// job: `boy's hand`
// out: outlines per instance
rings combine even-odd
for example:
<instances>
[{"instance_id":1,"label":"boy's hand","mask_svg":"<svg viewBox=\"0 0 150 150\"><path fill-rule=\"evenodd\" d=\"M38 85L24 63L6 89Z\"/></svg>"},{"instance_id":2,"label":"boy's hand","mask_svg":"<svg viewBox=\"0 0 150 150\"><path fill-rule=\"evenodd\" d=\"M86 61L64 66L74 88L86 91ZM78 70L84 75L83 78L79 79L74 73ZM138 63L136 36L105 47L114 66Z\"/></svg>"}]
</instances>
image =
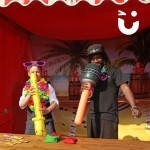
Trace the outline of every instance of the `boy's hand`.
<instances>
[{"instance_id":1,"label":"boy's hand","mask_svg":"<svg viewBox=\"0 0 150 150\"><path fill-rule=\"evenodd\" d=\"M45 115L51 112L50 111L48 108L44 107L43 106L42 110L41 110L43 115Z\"/></svg>"}]
</instances>

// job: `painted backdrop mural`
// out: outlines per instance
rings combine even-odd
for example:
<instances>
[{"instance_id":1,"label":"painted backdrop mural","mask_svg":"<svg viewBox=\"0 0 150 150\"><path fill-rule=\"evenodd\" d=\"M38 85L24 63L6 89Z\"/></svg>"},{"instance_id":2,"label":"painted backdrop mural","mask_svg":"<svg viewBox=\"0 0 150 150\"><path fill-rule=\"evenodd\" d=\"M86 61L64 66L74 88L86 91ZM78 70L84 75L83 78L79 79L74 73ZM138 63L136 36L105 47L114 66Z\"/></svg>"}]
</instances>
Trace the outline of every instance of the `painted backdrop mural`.
<instances>
[{"instance_id":1,"label":"painted backdrop mural","mask_svg":"<svg viewBox=\"0 0 150 150\"><path fill-rule=\"evenodd\" d=\"M57 127L57 131L70 135L75 136L86 136L86 117L81 126L74 126L74 119L78 105L80 97L81 73L83 69L88 62L86 55L86 50L89 45L96 43L100 43L104 45L106 51L110 58L112 65L120 67L130 80L130 86L133 92L137 102L137 105L141 108L142 112L142 117L139 119L133 119L130 113L130 106L126 103L121 91L119 94L119 100L118 102L120 115L119 134L119 139L127 139L146 140L150 140L150 111L150 81L149 77L150 71L150 28L149 28L132 36L125 36L114 39L106 40L99 40L71 41L53 40L36 36L31 36L30 39L32 47L32 52L31 56L32 60L45 60L47 64L43 73L49 82L54 86L55 90L60 102L60 107L54 112L55 122Z\"/></svg>"}]
</instances>

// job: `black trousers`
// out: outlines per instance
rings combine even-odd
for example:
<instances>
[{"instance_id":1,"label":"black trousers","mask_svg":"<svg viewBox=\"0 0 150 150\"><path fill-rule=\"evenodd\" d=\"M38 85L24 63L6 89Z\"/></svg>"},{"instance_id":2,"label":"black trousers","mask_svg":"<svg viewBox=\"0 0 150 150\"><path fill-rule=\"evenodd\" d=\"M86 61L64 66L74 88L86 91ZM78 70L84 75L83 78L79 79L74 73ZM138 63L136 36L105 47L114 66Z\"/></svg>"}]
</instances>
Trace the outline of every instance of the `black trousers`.
<instances>
[{"instance_id":1,"label":"black trousers","mask_svg":"<svg viewBox=\"0 0 150 150\"><path fill-rule=\"evenodd\" d=\"M87 136L90 138L96 138L111 139L118 139L118 124L117 122L113 122L108 120L102 120L98 118L99 119L95 118L97 119L88 118L87 121Z\"/></svg>"}]
</instances>

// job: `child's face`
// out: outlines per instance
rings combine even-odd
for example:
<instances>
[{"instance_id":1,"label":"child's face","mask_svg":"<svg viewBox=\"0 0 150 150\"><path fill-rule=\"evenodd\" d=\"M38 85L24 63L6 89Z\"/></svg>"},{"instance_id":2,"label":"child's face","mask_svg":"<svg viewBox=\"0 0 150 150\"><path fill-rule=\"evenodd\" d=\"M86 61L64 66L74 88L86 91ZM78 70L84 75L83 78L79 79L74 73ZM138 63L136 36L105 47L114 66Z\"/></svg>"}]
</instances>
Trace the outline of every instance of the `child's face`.
<instances>
[{"instance_id":1,"label":"child's face","mask_svg":"<svg viewBox=\"0 0 150 150\"><path fill-rule=\"evenodd\" d=\"M40 81L42 73L41 68L37 66L31 66L33 67L29 68L28 73L29 77L31 73L35 73L37 77L37 81Z\"/></svg>"}]
</instances>

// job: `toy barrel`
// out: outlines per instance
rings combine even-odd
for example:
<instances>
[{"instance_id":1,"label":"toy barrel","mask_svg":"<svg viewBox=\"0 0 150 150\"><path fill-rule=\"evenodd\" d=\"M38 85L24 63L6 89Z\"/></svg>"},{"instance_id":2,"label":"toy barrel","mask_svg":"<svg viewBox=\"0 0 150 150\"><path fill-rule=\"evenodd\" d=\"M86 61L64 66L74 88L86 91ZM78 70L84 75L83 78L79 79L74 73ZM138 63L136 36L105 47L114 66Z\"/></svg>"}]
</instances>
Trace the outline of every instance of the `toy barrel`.
<instances>
[{"instance_id":1,"label":"toy barrel","mask_svg":"<svg viewBox=\"0 0 150 150\"><path fill-rule=\"evenodd\" d=\"M79 81L70 81L69 84L69 92L68 90L69 95L69 99L72 100L79 100L80 98L80 94L81 82Z\"/></svg>"},{"instance_id":2,"label":"toy barrel","mask_svg":"<svg viewBox=\"0 0 150 150\"><path fill-rule=\"evenodd\" d=\"M150 78L148 73L143 73L145 74L131 74L130 81L130 87L133 93L135 98L139 99L149 97L150 95Z\"/></svg>"}]
</instances>

